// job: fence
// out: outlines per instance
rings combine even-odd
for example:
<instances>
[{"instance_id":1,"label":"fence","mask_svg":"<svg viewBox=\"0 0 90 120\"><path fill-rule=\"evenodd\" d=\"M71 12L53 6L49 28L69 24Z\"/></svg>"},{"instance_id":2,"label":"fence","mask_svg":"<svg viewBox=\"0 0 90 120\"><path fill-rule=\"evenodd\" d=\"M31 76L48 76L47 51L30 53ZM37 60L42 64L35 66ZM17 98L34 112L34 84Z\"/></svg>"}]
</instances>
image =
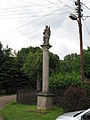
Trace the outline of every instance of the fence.
<instances>
[{"instance_id":1,"label":"fence","mask_svg":"<svg viewBox=\"0 0 90 120\"><path fill-rule=\"evenodd\" d=\"M37 96L35 95L37 95L37 91L36 90L26 89L21 89L23 90L18 90L17 93L17 102L25 104L36 104L37 100Z\"/></svg>"},{"instance_id":2,"label":"fence","mask_svg":"<svg viewBox=\"0 0 90 120\"><path fill-rule=\"evenodd\" d=\"M18 90L17 93L17 101L18 103L29 104L36 104L37 102L37 91L36 90L28 89L21 89L23 90ZM62 96L65 90L61 89L51 92L55 94L54 100L54 104L57 105L61 104Z\"/></svg>"}]
</instances>

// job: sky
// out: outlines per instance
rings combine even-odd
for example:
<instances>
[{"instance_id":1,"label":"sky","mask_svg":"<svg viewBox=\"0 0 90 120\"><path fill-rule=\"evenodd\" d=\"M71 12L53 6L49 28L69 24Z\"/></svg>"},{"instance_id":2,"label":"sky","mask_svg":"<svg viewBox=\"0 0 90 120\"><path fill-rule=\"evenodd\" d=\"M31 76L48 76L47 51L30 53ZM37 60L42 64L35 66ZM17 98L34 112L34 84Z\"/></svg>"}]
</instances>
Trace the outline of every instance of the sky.
<instances>
[{"instance_id":1,"label":"sky","mask_svg":"<svg viewBox=\"0 0 90 120\"><path fill-rule=\"evenodd\" d=\"M60 59L62 59L67 55L73 53L80 53L80 43L79 36L78 25L77 21L74 21L69 18L69 15L72 13L76 15L77 15L76 11L75 10L77 6L75 6L75 0L64 0L66 1L60 0L53 0L55 1L49 0L23 0L0 0L0 41L3 45L3 47L7 47L5 46L7 45L14 50L18 51L19 50L22 48L25 48L31 46L35 47L38 46L39 48L42 43L43 45L43 32L46 25L50 26L51 30L50 43L52 45L52 49L51 47L50 52L52 52L60 57ZM90 0L81 0L83 12L82 11L83 16L82 21L82 25L83 43L83 48L87 50L87 46L90 46Z\"/></svg>"}]
</instances>

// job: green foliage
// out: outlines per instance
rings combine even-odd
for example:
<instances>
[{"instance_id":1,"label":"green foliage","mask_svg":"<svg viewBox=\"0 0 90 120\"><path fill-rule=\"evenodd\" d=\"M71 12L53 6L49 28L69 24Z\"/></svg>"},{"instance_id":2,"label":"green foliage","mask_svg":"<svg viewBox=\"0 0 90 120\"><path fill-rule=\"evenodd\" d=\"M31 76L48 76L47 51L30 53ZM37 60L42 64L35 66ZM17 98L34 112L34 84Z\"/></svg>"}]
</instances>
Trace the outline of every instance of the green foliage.
<instances>
[{"instance_id":1,"label":"green foliage","mask_svg":"<svg viewBox=\"0 0 90 120\"><path fill-rule=\"evenodd\" d=\"M53 89L57 89L61 87L65 88L63 87L69 87L71 85L80 85L81 84L80 75L74 72L72 73L68 73L64 74L60 73L54 74L50 77L49 82L50 88Z\"/></svg>"},{"instance_id":2,"label":"green foliage","mask_svg":"<svg viewBox=\"0 0 90 120\"><path fill-rule=\"evenodd\" d=\"M25 73L29 76L30 82L32 83L32 87L36 88L36 83L38 73L41 80L42 78L42 65L43 57L43 53L41 48L37 47L33 48L35 47L30 47L28 48L20 49L22 50L18 52L17 57L19 61L23 61L21 67L21 68L24 72ZM50 59L49 58L50 64L49 62L50 68L50 76L53 72L54 74L57 70L58 72L59 66L59 57L56 55L52 53L49 53Z\"/></svg>"},{"instance_id":3,"label":"green foliage","mask_svg":"<svg viewBox=\"0 0 90 120\"><path fill-rule=\"evenodd\" d=\"M18 62L15 56L12 55L11 48L8 47L8 46L4 49L3 50L2 45L0 45L1 46L0 53L1 58L0 61L1 64L0 69L0 89L2 90L6 90L6 95L8 92L11 93L16 92L17 88L20 87L25 86L28 79L28 78L23 72L22 74L22 70L21 72L18 65Z\"/></svg>"},{"instance_id":4,"label":"green foliage","mask_svg":"<svg viewBox=\"0 0 90 120\"><path fill-rule=\"evenodd\" d=\"M76 53L72 54L70 56L70 54L65 56L64 59L64 61L62 61L62 64L64 64L64 72L75 72L80 73L81 68L80 59L80 55L78 55Z\"/></svg>"},{"instance_id":5,"label":"green foliage","mask_svg":"<svg viewBox=\"0 0 90 120\"><path fill-rule=\"evenodd\" d=\"M61 66L62 64L61 68L61 71L64 72L73 72L73 71L81 74L81 64L80 55L78 55L75 53L76 54L71 54L70 56L70 54L65 56L64 59L64 61L61 61ZM90 47L88 47L87 50L83 50L83 55L84 69L84 76L88 78L90 78Z\"/></svg>"},{"instance_id":6,"label":"green foliage","mask_svg":"<svg viewBox=\"0 0 90 120\"><path fill-rule=\"evenodd\" d=\"M34 48L30 47L29 49L30 49L26 57L26 60L25 58L21 69L25 72L23 73L26 73L29 77L31 84L32 82L32 87L36 88L36 85L37 81L36 83L37 78L37 74L39 74L40 77L42 73L42 50L39 48L38 47Z\"/></svg>"},{"instance_id":7,"label":"green foliage","mask_svg":"<svg viewBox=\"0 0 90 120\"><path fill-rule=\"evenodd\" d=\"M57 55L50 52L49 55L49 66L50 70L49 68L50 72L49 71L50 75L57 72L58 70L59 72L59 56L57 56Z\"/></svg>"},{"instance_id":8,"label":"green foliage","mask_svg":"<svg viewBox=\"0 0 90 120\"><path fill-rule=\"evenodd\" d=\"M87 50L84 50L84 56L83 54L84 58L84 73L87 78L90 78L90 47L88 47Z\"/></svg>"},{"instance_id":9,"label":"green foliage","mask_svg":"<svg viewBox=\"0 0 90 120\"><path fill-rule=\"evenodd\" d=\"M36 88L36 84L37 77L38 75L41 81L42 79L42 65L43 53L41 48L37 47L33 47L23 48L14 56L12 53L12 49L7 46L6 47L5 49L3 48L1 42L0 44L0 89L3 89L7 91L8 91L9 88L12 92L12 89L16 89L15 90L20 87L22 87L20 88L28 86L31 87ZM49 85L51 89L56 89L62 87L67 87L71 85L79 85L81 84L80 79L81 70L80 55L78 55L75 53L70 55L70 54L65 56L64 60L59 60L59 58L57 55L50 52L49 53L49 73L50 77L49 81ZM87 50L84 50L84 75L86 78L90 78L90 47L88 47Z\"/></svg>"},{"instance_id":10,"label":"green foliage","mask_svg":"<svg viewBox=\"0 0 90 120\"><path fill-rule=\"evenodd\" d=\"M42 113L41 111L41 113L37 111L37 107L36 106L24 105L19 104L15 103L11 103L13 104L10 104L2 109L0 112L0 114L4 119L5 120L38 120L36 119L41 120L55 120L56 118L57 117L62 114L63 114L63 109L59 108L60 107L55 107L50 110L46 111L46 113Z\"/></svg>"}]
</instances>

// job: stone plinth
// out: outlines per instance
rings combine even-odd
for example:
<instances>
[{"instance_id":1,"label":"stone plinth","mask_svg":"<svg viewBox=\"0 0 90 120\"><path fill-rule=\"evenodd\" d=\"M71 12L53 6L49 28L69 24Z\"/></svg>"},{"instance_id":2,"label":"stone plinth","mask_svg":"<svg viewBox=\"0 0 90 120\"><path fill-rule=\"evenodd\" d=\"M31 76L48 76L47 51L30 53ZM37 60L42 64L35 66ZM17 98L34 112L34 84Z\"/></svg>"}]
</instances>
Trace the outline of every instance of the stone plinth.
<instances>
[{"instance_id":1,"label":"stone plinth","mask_svg":"<svg viewBox=\"0 0 90 120\"><path fill-rule=\"evenodd\" d=\"M45 93L41 92L43 93L38 93L37 102L37 108L38 110L42 110L51 109L53 104L53 100L54 94L50 93Z\"/></svg>"}]
</instances>

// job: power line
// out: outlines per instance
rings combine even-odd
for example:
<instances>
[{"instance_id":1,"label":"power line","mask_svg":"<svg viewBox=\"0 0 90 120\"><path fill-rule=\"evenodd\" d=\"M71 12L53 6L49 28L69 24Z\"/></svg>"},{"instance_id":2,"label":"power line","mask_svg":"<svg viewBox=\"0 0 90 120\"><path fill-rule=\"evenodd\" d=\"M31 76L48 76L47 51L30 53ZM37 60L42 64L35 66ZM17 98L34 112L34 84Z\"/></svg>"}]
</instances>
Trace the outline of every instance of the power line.
<instances>
[{"instance_id":1,"label":"power line","mask_svg":"<svg viewBox=\"0 0 90 120\"><path fill-rule=\"evenodd\" d=\"M24 12L28 10L18 10L18 11L14 10L13 11L6 11L7 8L6 9L4 9L5 11L0 11L0 13L4 13L5 12L5 14L0 14L0 16L8 16L11 15L14 16L14 15L23 15L23 14L30 14L31 12ZM42 11L41 10L39 11L41 13L42 12L43 14L44 10ZM15 7L16 8L22 9L20 7ZM23 6L23 7L27 7L27 6ZM34 13L34 11L32 11L32 13ZM9 9L11 10L11 8L8 8ZM65 10L64 11L68 12ZM23 13L22 11L24 11ZM8 12L10 12L9 14ZM15 13L13 13L14 11ZM50 8L50 7L49 8ZM62 8L63 9L63 8ZM50 11L50 10L49 10ZM21 12L20 12L21 11ZM35 13L36 13L36 12Z\"/></svg>"},{"instance_id":2,"label":"power line","mask_svg":"<svg viewBox=\"0 0 90 120\"><path fill-rule=\"evenodd\" d=\"M7 16L12 15L16 15L29 14L35 13L36 14L37 12L37 15L39 11L41 13L39 14L46 12L43 10L38 11L34 11L30 10L32 11L28 10L21 10L17 11L15 10L13 11L9 11L5 12L7 11L1 12L0 10L0 16L5 16L9 15ZM62 7L62 11L63 10L67 12L69 11L64 10ZM49 10L50 12L54 12L51 10L53 9ZM29 12L24 12L27 11ZM56 10L58 10L57 8ZM10 12L12 13L9 13ZM16 13L13 13L14 12ZM35 17L35 16L34 15L34 17Z\"/></svg>"},{"instance_id":3,"label":"power line","mask_svg":"<svg viewBox=\"0 0 90 120\"><path fill-rule=\"evenodd\" d=\"M0 13L9 13L12 12L10 13L15 12L13 13L19 12L23 12L27 11L26 12L34 9L29 8L31 9L23 9L22 8L13 10L12 9L10 10L2 10L4 11L0 10Z\"/></svg>"},{"instance_id":4,"label":"power line","mask_svg":"<svg viewBox=\"0 0 90 120\"><path fill-rule=\"evenodd\" d=\"M90 33L85 21L83 20L85 26L89 36L90 38Z\"/></svg>"},{"instance_id":5,"label":"power line","mask_svg":"<svg viewBox=\"0 0 90 120\"><path fill-rule=\"evenodd\" d=\"M31 5L29 4L30 5L20 6L9 8L4 8L0 9L0 11L4 11L16 9L26 8L29 7L29 8L33 6L34 7L39 6L37 7L41 6L40 7L46 6L45 7L48 5L51 5L49 4L37 4L33 3L35 4L31 3ZM54 3L53 5L55 5ZM50 8L50 7L49 6L49 8Z\"/></svg>"},{"instance_id":6,"label":"power line","mask_svg":"<svg viewBox=\"0 0 90 120\"><path fill-rule=\"evenodd\" d=\"M21 25L13 30L14 31L18 29L18 30L24 27L25 27L30 24L34 22L36 22L41 19L43 19L43 18L48 16L52 14L57 12L58 11L62 9L65 11L65 13L58 13L60 14L64 14L69 12L70 13L69 11L63 9L64 8L58 8L60 9L56 9L55 11L48 13L50 14L43 15L43 16L36 19L30 22L24 23L26 24ZM20 13L17 15L22 15L22 13ZM18 14L12 14L13 16ZM33 17L34 17L34 16L30 16L30 18ZM15 7L13 8L17 8L19 7ZM24 7L26 7L25 5ZM28 12L27 14L29 14ZM10 15L11 15L11 14L10 13ZM8 16L8 15L7 14L7 16ZM40 15L39 14L39 16L40 16ZM36 17L37 16L35 16L35 17ZM12 31L11 30L11 32L12 32Z\"/></svg>"},{"instance_id":7,"label":"power line","mask_svg":"<svg viewBox=\"0 0 90 120\"><path fill-rule=\"evenodd\" d=\"M45 6L45 7L50 4L44 4L46 3L42 4L31 3L28 5L20 6L8 8L1 8L0 11L4 10L8 10L17 9L25 8L29 7L30 9L30 6L32 7L33 6L37 7L35 6L42 6L40 7ZM31 5L30 5L30 4L31 4Z\"/></svg>"},{"instance_id":8,"label":"power line","mask_svg":"<svg viewBox=\"0 0 90 120\"><path fill-rule=\"evenodd\" d=\"M16 17L16 16L20 17L20 15L23 17L22 15L24 15L24 19L25 17L25 15L29 15L28 17L33 18L42 16L41 17L44 15L40 15L39 13L39 15L35 13L35 15L30 15L32 13L30 12L26 12L28 13L23 13L11 14L0 14L0 17L14 17L12 16ZM59 14L71 13L68 11L64 13L63 12ZM43 12L44 14L44 11ZM53 15L54 15L54 14L53 13ZM88 17L88 16L87 15L87 17ZM17 17L17 19L18 19L18 18Z\"/></svg>"},{"instance_id":9,"label":"power line","mask_svg":"<svg viewBox=\"0 0 90 120\"><path fill-rule=\"evenodd\" d=\"M90 8L83 3L81 4L84 5L89 11L90 9Z\"/></svg>"},{"instance_id":10,"label":"power line","mask_svg":"<svg viewBox=\"0 0 90 120\"><path fill-rule=\"evenodd\" d=\"M41 30L43 28L38 28L40 29L36 29L32 31L29 31L29 35L24 34L27 36L30 36L31 37L33 33L34 33ZM66 18L62 19L60 19L55 22L51 23L50 26L56 25L58 23L62 21L66 20Z\"/></svg>"},{"instance_id":11,"label":"power line","mask_svg":"<svg viewBox=\"0 0 90 120\"><path fill-rule=\"evenodd\" d=\"M58 9L45 15L43 15L43 16L36 19L23 25L18 27L19 28L14 29L16 30L20 28L30 24L37 21L42 19L56 12L61 9L62 8Z\"/></svg>"},{"instance_id":12,"label":"power line","mask_svg":"<svg viewBox=\"0 0 90 120\"><path fill-rule=\"evenodd\" d=\"M55 25L60 22L66 20L66 18L62 19L61 19L51 24L51 25Z\"/></svg>"},{"instance_id":13,"label":"power line","mask_svg":"<svg viewBox=\"0 0 90 120\"><path fill-rule=\"evenodd\" d=\"M25 5L27 6L20 6L9 8L4 8L0 9L0 11L5 10L7 10L18 9L30 7L30 5Z\"/></svg>"},{"instance_id":14,"label":"power line","mask_svg":"<svg viewBox=\"0 0 90 120\"><path fill-rule=\"evenodd\" d=\"M0 13L4 13L13 12L17 13L15 12L21 12L19 11L23 12L22 11L34 10L36 10L34 8L32 9L31 10L32 6L31 4L31 6L29 5L25 5L27 6L22 6L10 8L6 8L0 9ZM38 5L37 3L37 6L40 7L38 6L42 7L45 6L46 7L44 8L49 8L50 10L50 6L46 6L45 5L45 4L42 6L42 4ZM24 9L22 8L27 8L28 6L30 9ZM35 8L35 4L33 4L33 8L34 6ZM54 6L56 5L52 3ZM48 4L46 5L50 5L52 4ZM59 7L61 6L56 6ZM37 8L39 9L40 9L40 8ZM50 1L50 3L51 3L51 2ZM34 12L35 11L33 11L33 12ZM41 11L40 10L40 12L41 12Z\"/></svg>"},{"instance_id":15,"label":"power line","mask_svg":"<svg viewBox=\"0 0 90 120\"><path fill-rule=\"evenodd\" d=\"M84 4L89 4L90 2L89 0L87 3Z\"/></svg>"},{"instance_id":16,"label":"power line","mask_svg":"<svg viewBox=\"0 0 90 120\"><path fill-rule=\"evenodd\" d=\"M15 30L22 31L18 29L23 29L21 28L25 27L24 30L28 28L26 27L30 27L26 25L32 23L30 22L25 24L24 24L21 26L20 26L12 31L10 31L8 32L13 32ZM44 22L49 20L44 20L42 23L41 20L39 25L39 23L38 23L34 26L38 25L39 26L41 24L42 25L44 23L46 23ZM60 15L64 15L68 13L65 12L63 13L59 13ZM55 14L55 16L57 15L59 14ZM37 22L36 19L35 22ZM52 13L52 15L53 15L53 14ZM51 19L51 18L50 17L50 19ZM53 18L52 17L52 19L53 19Z\"/></svg>"},{"instance_id":17,"label":"power line","mask_svg":"<svg viewBox=\"0 0 90 120\"><path fill-rule=\"evenodd\" d=\"M61 3L67 7L71 9L74 9L68 5L63 3L61 0L56 0L60 3Z\"/></svg>"}]
</instances>

